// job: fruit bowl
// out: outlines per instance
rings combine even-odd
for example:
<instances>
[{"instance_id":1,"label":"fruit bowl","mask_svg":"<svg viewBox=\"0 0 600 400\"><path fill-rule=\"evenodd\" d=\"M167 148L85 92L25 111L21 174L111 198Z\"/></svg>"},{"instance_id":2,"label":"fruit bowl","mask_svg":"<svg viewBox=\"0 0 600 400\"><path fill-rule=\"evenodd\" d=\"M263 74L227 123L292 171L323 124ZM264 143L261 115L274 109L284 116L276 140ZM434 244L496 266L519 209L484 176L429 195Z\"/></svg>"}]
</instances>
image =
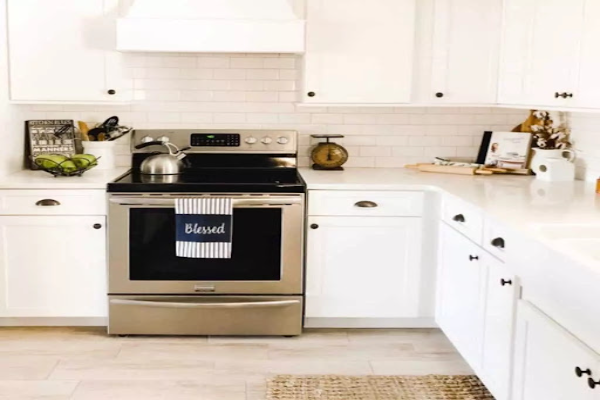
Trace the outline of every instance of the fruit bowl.
<instances>
[{"instance_id":1,"label":"fruit bowl","mask_svg":"<svg viewBox=\"0 0 600 400\"><path fill-rule=\"evenodd\" d=\"M77 154L71 157L55 154L46 154L35 157L34 162L39 168L55 176L80 176L85 172L98 165L97 161L101 157L97 157L87 154Z\"/></svg>"}]
</instances>

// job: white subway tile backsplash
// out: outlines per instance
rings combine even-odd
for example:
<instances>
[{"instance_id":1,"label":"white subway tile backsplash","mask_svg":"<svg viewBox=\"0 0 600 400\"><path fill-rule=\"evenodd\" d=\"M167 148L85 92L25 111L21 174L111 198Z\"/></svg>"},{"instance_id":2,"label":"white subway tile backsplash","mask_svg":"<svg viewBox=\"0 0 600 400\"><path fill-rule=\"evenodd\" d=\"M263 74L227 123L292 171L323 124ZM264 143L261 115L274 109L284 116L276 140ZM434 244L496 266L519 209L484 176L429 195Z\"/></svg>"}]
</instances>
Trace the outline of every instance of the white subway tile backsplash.
<instances>
[{"instance_id":1,"label":"white subway tile backsplash","mask_svg":"<svg viewBox=\"0 0 600 400\"><path fill-rule=\"evenodd\" d=\"M125 54L125 63L133 80L135 102L130 105L41 105L19 106L25 119L44 118L80 118L88 122L101 122L111 115L119 115L123 124L143 128L272 129L290 129L299 131L300 164L308 167L311 147L318 140L311 140L310 134L345 134L345 139L335 140L348 148L351 157L346 167L402 167L407 163L426 162L437 156L451 156L472 157L476 155L480 139L485 130L508 130L524 120L528 111L506 109L449 107L430 108L420 107L350 107L297 106L299 83L302 66L302 57L273 54L136 54ZM600 119L580 117L577 123L588 131L600 126ZM600 152L591 151L582 155L588 164L600 167ZM579 139L584 146L600 148L600 142L588 135ZM120 154L119 160L125 165L128 161L128 154ZM120 146L120 152L128 153L128 146Z\"/></svg>"}]
</instances>

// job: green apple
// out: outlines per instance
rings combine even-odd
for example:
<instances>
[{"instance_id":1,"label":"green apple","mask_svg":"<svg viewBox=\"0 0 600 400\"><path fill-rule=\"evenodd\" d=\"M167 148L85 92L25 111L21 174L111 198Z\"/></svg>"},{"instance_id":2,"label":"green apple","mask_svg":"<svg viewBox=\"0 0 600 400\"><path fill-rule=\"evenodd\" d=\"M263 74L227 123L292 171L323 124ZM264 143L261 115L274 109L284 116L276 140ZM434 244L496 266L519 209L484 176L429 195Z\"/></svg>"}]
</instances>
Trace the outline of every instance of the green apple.
<instances>
[{"instance_id":1,"label":"green apple","mask_svg":"<svg viewBox=\"0 0 600 400\"><path fill-rule=\"evenodd\" d=\"M71 159L79 169L84 169L98 165L97 164L97 159L94 155L88 154L77 154L73 156L72 155Z\"/></svg>"},{"instance_id":2,"label":"green apple","mask_svg":"<svg viewBox=\"0 0 600 400\"><path fill-rule=\"evenodd\" d=\"M62 163L69 159L68 157L58 154L49 154L45 155L40 155L35 158L35 163L45 169L54 169L58 167Z\"/></svg>"}]
</instances>

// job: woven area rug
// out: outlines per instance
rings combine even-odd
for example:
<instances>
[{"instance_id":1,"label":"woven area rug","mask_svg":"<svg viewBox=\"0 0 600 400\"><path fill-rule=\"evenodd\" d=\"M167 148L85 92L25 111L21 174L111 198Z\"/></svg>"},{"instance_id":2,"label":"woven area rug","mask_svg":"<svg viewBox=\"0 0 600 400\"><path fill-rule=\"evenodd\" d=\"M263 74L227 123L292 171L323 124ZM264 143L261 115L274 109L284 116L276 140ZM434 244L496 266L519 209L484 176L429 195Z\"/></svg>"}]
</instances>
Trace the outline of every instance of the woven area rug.
<instances>
[{"instance_id":1,"label":"woven area rug","mask_svg":"<svg viewBox=\"0 0 600 400\"><path fill-rule=\"evenodd\" d=\"M476 376L453 376L439 375L417 376L302 376L280 375L268 380L267 400L495 400Z\"/></svg>"}]
</instances>

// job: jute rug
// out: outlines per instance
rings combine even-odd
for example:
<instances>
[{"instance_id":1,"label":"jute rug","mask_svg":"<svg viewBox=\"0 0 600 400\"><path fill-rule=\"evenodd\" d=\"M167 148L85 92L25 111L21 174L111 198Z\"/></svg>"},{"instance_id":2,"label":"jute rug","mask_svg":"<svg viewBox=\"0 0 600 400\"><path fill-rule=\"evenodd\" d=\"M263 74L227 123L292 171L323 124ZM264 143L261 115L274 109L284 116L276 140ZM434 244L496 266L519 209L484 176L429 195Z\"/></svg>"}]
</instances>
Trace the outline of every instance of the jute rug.
<instances>
[{"instance_id":1,"label":"jute rug","mask_svg":"<svg viewBox=\"0 0 600 400\"><path fill-rule=\"evenodd\" d=\"M476 376L451 376L439 375L417 376L302 376L280 375L268 380L267 400L495 400Z\"/></svg>"}]
</instances>

